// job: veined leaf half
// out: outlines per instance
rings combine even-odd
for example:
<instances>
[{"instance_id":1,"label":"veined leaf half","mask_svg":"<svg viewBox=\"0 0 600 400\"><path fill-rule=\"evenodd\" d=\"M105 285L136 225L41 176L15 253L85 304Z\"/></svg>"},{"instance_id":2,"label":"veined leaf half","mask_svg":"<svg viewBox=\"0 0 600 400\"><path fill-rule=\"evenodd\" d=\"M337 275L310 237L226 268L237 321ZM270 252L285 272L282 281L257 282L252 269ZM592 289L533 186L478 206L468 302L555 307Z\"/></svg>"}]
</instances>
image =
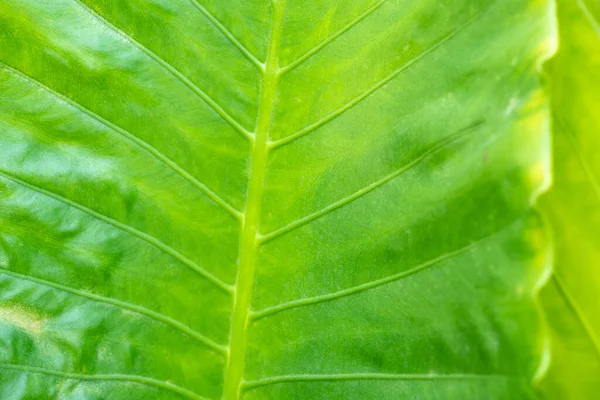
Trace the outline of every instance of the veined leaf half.
<instances>
[{"instance_id":1,"label":"veined leaf half","mask_svg":"<svg viewBox=\"0 0 600 400\"><path fill-rule=\"evenodd\" d=\"M121 399L426 399L520 399L533 397L532 380L541 370L543 343L534 297L548 266L546 240L531 204L547 180L547 111L536 69L549 51L552 32L547 1L537 0L312 0L122 0L0 0L0 266L0 393L2 398Z\"/></svg>"},{"instance_id":2,"label":"veined leaf half","mask_svg":"<svg viewBox=\"0 0 600 400\"><path fill-rule=\"evenodd\" d=\"M556 258L554 275L542 297L549 319L553 342L552 367L542 386L545 398L567 400L594 399L600 392L600 266L600 183L600 159L597 154L600 147L600 116L598 112L600 104L600 6L598 2L577 0L558 0L557 5L560 39L559 51L549 64L547 70L552 83L553 121L554 184L551 191L543 197L542 205L553 228Z\"/></svg>"}]
</instances>

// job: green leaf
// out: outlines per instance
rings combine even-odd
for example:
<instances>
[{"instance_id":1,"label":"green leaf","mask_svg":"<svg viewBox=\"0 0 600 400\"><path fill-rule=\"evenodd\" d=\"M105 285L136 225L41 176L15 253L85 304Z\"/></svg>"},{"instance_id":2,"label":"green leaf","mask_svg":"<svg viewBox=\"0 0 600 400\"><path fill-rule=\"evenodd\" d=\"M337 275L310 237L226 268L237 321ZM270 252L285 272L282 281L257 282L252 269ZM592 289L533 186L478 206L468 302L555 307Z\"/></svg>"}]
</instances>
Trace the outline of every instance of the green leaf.
<instances>
[{"instance_id":1,"label":"green leaf","mask_svg":"<svg viewBox=\"0 0 600 400\"><path fill-rule=\"evenodd\" d=\"M542 204L553 228L556 258L554 275L543 295L543 301L548 314L553 342L552 367L542 387L547 399L593 399L600 393L600 305L598 294L600 290L600 229L600 159L597 154L600 147L600 117L598 110L600 99L600 6L596 1L560 0L557 5L560 39L560 51L547 67L552 83L554 145L554 186L543 198Z\"/></svg>"},{"instance_id":2,"label":"green leaf","mask_svg":"<svg viewBox=\"0 0 600 400\"><path fill-rule=\"evenodd\" d=\"M550 8L546 0L315 0L311 1L259 0L1 0L0 13L0 397L4 399L375 399L524 399L533 397L532 380L542 373L544 346L535 296L548 268L547 243L532 204L548 179L547 101L539 83L538 67L551 49Z\"/></svg>"}]
</instances>

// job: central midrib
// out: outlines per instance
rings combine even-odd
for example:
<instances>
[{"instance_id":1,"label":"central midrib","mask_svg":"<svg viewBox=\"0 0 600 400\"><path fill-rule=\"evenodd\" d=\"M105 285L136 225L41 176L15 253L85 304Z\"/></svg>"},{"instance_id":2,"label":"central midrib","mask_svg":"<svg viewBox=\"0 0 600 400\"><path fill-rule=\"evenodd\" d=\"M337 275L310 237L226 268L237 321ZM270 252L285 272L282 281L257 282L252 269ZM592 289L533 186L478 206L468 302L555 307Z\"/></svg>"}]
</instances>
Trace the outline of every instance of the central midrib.
<instances>
[{"instance_id":1,"label":"central midrib","mask_svg":"<svg viewBox=\"0 0 600 400\"><path fill-rule=\"evenodd\" d=\"M239 265L235 288L228 359L224 377L224 385L223 400L236 400L240 397L245 365L248 320L251 303L257 255L259 247L259 232L261 209L269 148L269 135L272 114L279 76L279 49L285 11L285 0L272 0L272 25L269 43L268 53L262 80L256 129L252 151L252 156L247 201L243 218L240 242Z\"/></svg>"}]
</instances>

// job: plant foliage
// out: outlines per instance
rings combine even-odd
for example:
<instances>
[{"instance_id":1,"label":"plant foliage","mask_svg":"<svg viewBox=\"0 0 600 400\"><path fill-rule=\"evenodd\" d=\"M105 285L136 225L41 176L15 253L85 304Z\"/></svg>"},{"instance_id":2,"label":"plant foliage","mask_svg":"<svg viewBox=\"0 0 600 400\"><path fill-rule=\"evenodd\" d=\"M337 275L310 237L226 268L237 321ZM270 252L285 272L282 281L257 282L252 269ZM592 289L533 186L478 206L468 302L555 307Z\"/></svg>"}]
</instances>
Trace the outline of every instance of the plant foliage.
<instances>
[{"instance_id":1,"label":"plant foliage","mask_svg":"<svg viewBox=\"0 0 600 400\"><path fill-rule=\"evenodd\" d=\"M600 159L597 154L600 147L600 114L598 114L600 81L600 27L598 20L600 9L598 2L578 0L559 0L557 5L560 39L559 51L546 68L550 77L553 108L553 152L554 156L553 187L543 198L541 204L553 229L555 253L554 274L542 296L548 317L552 342L552 366L542 387L545 399L594 399L600 392L600 304L599 298L600 284L600 188L598 181L600 174Z\"/></svg>"},{"instance_id":2,"label":"plant foliage","mask_svg":"<svg viewBox=\"0 0 600 400\"><path fill-rule=\"evenodd\" d=\"M540 79L540 67L554 49L555 33L551 0L52 0L0 0L0 399L476 399L535 399L537 382L545 396L578 399L598 391L596 349L598 271L590 272L589 261L598 258L596 161L594 153L599 117L592 115L599 60L588 53L598 47L598 9L582 1L559 0L561 50L549 67L553 99L555 186L542 202L555 238L533 206L550 181L550 99ZM536 296L549 275L554 251L558 269L542 298L551 319L547 329ZM566 361L549 366L548 331L557 354ZM572 195L577 192L581 207L572 208Z\"/></svg>"}]
</instances>

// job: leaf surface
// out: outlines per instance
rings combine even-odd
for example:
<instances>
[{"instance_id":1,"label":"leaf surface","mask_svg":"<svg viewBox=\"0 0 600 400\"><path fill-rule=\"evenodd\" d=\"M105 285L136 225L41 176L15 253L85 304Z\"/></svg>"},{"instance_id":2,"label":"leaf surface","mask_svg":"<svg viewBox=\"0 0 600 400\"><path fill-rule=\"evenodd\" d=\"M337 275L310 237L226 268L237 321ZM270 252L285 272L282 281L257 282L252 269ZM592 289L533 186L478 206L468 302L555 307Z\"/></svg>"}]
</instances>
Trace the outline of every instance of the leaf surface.
<instances>
[{"instance_id":1,"label":"leaf surface","mask_svg":"<svg viewBox=\"0 0 600 400\"><path fill-rule=\"evenodd\" d=\"M547 268L547 243L531 204L547 180L547 112L537 67L548 53L551 33L548 3L540 0L344 1L188 0L0 0L0 358L2 398L121 399L469 399L525 399L533 396L531 381L540 370L543 346L534 297Z\"/></svg>"},{"instance_id":2,"label":"leaf surface","mask_svg":"<svg viewBox=\"0 0 600 400\"><path fill-rule=\"evenodd\" d=\"M600 82L600 6L594 1L561 1L557 2L560 39L559 51L546 68L552 83L553 120L554 186L542 199L542 204L554 232L555 254L555 272L548 286L543 292L543 301L548 314L553 342L552 367L542 387L547 399L594 399L600 391L600 264L600 159L597 154L600 147L600 117L598 113Z\"/></svg>"}]
</instances>

